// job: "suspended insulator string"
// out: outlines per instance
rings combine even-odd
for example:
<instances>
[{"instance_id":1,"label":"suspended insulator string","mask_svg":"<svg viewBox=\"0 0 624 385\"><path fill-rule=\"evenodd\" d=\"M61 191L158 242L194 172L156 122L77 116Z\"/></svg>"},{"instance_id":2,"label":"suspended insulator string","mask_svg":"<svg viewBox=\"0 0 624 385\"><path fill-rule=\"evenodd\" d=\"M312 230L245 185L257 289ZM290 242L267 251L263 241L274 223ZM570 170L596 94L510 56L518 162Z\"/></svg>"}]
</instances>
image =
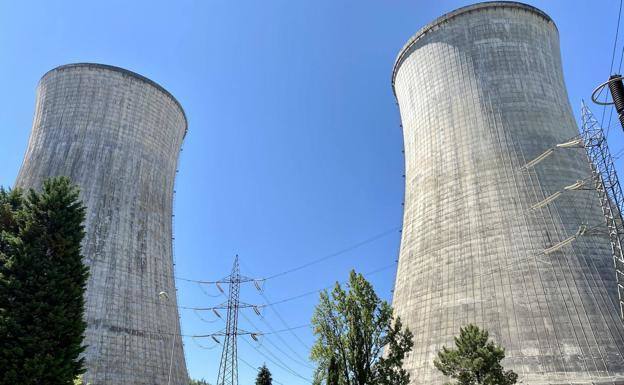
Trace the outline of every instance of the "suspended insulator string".
<instances>
[{"instance_id":1,"label":"suspended insulator string","mask_svg":"<svg viewBox=\"0 0 624 385\"><path fill-rule=\"evenodd\" d=\"M206 323L212 324L217 322L221 319L219 318L217 318L213 320L208 320L201 316L201 314L199 314L198 310L194 310L193 312L197 317L197 318Z\"/></svg>"},{"instance_id":2,"label":"suspended insulator string","mask_svg":"<svg viewBox=\"0 0 624 385\"><path fill-rule=\"evenodd\" d=\"M101 293L100 297L112 297L125 299L124 304L132 304L139 305L147 303L165 307L177 308L182 310L201 311L212 311L220 309L225 305L225 303L218 306L210 307L188 306L178 306L167 301L163 301L159 300L157 295L151 296L143 296L135 294L127 295L120 293ZM268 307L283 303L289 302L295 300L319 293L323 290L331 289L334 285L330 285L325 287L300 294L294 296L281 299L272 303L256 305L255 307L260 308ZM392 263L362 274L365 276L370 276L389 269L395 267L397 263ZM136 299L139 298L143 298L143 300L127 300L130 298ZM217 313L214 315L219 318L223 318ZM208 321L206 322L211 323L217 321Z\"/></svg>"},{"instance_id":3,"label":"suspended insulator string","mask_svg":"<svg viewBox=\"0 0 624 385\"><path fill-rule=\"evenodd\" d=\"M288 324L277 310L276 306L271 306L270 308L276 315L281 322L286 328L291 328ZM312 349L307 345L307 344L303 342L299 336L293 331L289 333L308 351ZM264 298L267 303L271 303L265 292L260 292L260 295ZM292 348L291 350L300 357ZM267 322L267 326L271 327ZM263 317L263 321L265 321ZM281 335L279 338L281 339Z\"/></svg>"},{"instance_id":4,"label":"suspended insulator string","mask_svg":"<svg viewBox=\"0 0 624 385\"><path fill-rule=\"evenodd\" d=\"M283 344L294 354L298 357L304 362L306 361L305 358L302 358L299 353L292 348L289 343L284 340L280 334L275 332L275 330L268 322L263 316L261 319L269 328ZM243 318L255 329L259 329L244 313L240 313ZM292 357L284 353L283 354L294 361ZM290 329L290 332L293 333L294 328L286 327ZM303 365L308 365L304 363Z\"/></svg>"},{"instance_id":5,"label":"suspended insulator string","mask_svg":"<svg viewBox=\"0 0 624 385\"><path fill-rule=\"evenodd\" d=\"M289 332L292 330L307 328L311 328L311 324L304 324L306 325L301 325L288 329L274 330L270 332L264 332L260 331L254 332L240 331L237 335L251 335L258 336L273 335L277 335L281 333ZM184 337L205 338L219 337L224 335L224 332L214 332L216 333L203 334L187 335L183 335ZM246 318L248 322L252 322L247 318ZM252 324L251 326L255 328Z\"/></svg>"},{"instance_id":6,"label":"suspended insulator string","mask_svg":"<svg viewBox=\"0 0 624 385\"><path fill-rule=\"evenodd\" d=\"M276 344L270 339L266 338L262 339L271 345L284 356L289 358L290 360L299 365L309 369L314 369L314 367L304 361L297 359L295 359L292 355L287 353L283 350Z\"/></svg>"},{"instance_id":7,"label":"suspended insulator string","mask_svg":"<svg viewBox=\"0 0 624 385\"><path fill-rule=\"evenodd\" d=\"M288 302L323 292L321 291L331 289L336 285L334 284L326 286L322 288L310 291L297 295L290 297L285 298L269 303L257 305L258 308L263 308L272 306ZM394 263L386 265L368 272L362 274L363 276L368 277L397 266L395 261ZM181 309L189 310L206 311L212 311L216 307L190 307L180 306ZM336 283L344 284L348 281L337 281Z\"/></svg>"},{"instance_id":8,"label":"suspended insulator string","mask_svg":"<svg viewBox=\"0 0 624 385\"><path fill-rule=\"evenodd\" d=\"M202 349L208 350L212 350L218 347L219 345L219 343L213 343L215 344L209 347L199 343L200 342L197 342L195 338L192 338L193 343L197 346Z\"/></svg>"}]
</instances>

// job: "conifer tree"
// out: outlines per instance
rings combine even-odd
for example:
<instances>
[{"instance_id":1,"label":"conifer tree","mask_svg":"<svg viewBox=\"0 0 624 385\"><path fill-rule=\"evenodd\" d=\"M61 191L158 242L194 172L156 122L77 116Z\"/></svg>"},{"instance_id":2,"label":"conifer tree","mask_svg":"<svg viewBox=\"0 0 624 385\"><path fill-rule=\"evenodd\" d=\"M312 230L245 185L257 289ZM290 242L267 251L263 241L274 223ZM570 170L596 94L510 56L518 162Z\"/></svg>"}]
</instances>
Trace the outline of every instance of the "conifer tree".
<instances>
[{"instance_id":1,"label":"conifer tree","mask_svg":"<svg viewBox=\"0 0 624 385\"><path fill-rule=\"evenodd\" d=\"M265 363L259 370L255 383L255 385L272 385L272 376L269 370L266 366L266 364Z\"/></svg>"},{"instance_id":2,"label":"conifer tree","mask_svg":"<svg viewBox=\"0 0 624 385\"><path fill-rule=\"evenodd\" d=\"M505 357L505 350L489 340L489 333L472 324L470 324L460 329L459 337L455 337L455 348L450 349L444 346L434 361L434 365L446 376L450 377L456 381L448 383L448 385L514 385L517 381L518 375L511 370L505 371L500 363Z\"/></svg>"},{"instance_id":3,"label":"conifer tree","mask_svg":"<svg viewBox=\"0 0 624 385\"><path fill-rule=\"evenodd\" d=\"M0 190L0 361L3 367L0 371L0 385L72 385L77 376L84 372L84 359L80 357L85 348L82 343L86 324L84 320L84 295L88 271L82 260L81 245L84 235L83 223L86 210L79 200L79 191L66 177L58 177L45 181L41 193L31 190L26 193L16 190L10 191Z\"/></svg>"}]
</instances>

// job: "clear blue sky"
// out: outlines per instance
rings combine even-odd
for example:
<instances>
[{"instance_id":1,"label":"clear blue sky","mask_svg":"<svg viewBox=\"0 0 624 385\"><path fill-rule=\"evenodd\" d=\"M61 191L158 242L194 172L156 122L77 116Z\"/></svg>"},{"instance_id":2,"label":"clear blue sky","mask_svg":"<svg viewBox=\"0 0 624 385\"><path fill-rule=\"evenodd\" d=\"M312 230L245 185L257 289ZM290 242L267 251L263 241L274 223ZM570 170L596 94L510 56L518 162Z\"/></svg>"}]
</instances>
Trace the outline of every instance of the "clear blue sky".
<instances>
[{"instance_id":1,"label":"clear blue sky","mask_svg":"<svg viewBox=\"0 0 624 385\"><path fill-rule=\"evenodd\" d=\"M389 80L394 58L407 39L428 21L470 1L374 0L250 1L18 1L0 0L0 185L12 186L26 148L34 107L35 86L41 75L55 66L73 62L99 62L128 68L159 82L180 100L189 118L190 127L181 158L175 206L175 255L177 276L210 280L227 275L236 252L241 256L244 275L265 277L348 247L401 224L403 191L402 135ZM581 98L588 99L592 88L608 74L619 1L528 1L550 14L559 26L565 75L573 107L578 110ZM376 241L303 270L267 281L266 296L274 301L318 289L345 278L352 267L364 273L393 263L398 253L400 234L396 231ZM253 346L303 376L310 379L312 370L296 362L298 355L306 358L314 337L307 328L292 333L268 336ZM215 383L221 348L205 350L186 338L186 357L190 375ZM274 307L290 327L308 324L318 296L311 295ZM239 356L256 367L266 362L278 382L291 385L308 383L268 360L246 342L239 341ZM214 287L205 288L207 295L195 284L178 282L179 304L189 306L210 306L221 302ZM204 334L220 330L224 325L208 312L203 322L193 312L181 310L183 334ZM287 328L274 311L266 310L263 321L250 311L243 311L256 327L242 317L242 329L267 331ZM390 299L395 267L369 276L381 296ZM243 301L264 303L253 287L243 287ZM241 362L240 384L251 384L255 373ZM609 137L614 153L624 145L619 128ZM197 342L212 348L210 339Z\"/></svg>"}]
</instances>

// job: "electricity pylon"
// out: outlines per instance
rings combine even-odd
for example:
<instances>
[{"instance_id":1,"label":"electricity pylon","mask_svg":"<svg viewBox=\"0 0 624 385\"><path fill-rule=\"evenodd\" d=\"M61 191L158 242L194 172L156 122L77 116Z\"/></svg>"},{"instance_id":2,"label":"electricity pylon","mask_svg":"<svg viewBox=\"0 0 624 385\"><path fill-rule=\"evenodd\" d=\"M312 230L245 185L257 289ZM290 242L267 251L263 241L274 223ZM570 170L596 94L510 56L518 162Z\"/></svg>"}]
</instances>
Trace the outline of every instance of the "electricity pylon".
<instances>
[{"instance_id":1,"label":"electricity pylon","mask_svg":"<svg viewBox=\"0 0 624 385\"><path fill-rule=\"evenodd\" d=\"M254 307L253 305L241 304L239 300L241 282L254 282L258 289L257 281L251 278L241 276L239 266L238 255L236 255L232 271L229 276L216 283L229 283L229 291L227 305L226 327L225 332L221 334L224 338L223 349L219 369L217 385L238 385L238 368L237 345L237 337L240 335L251 335L252 339L257 339L258 333L251 333L238 329L238 315L240 307Z\"/></svg>"},{"instance_id":2,"label":"electricity pylon","mask_svg":"<svg viewBox=\"0 0 624 385\"><path fill-rule=\"evenodd\" d=\"M582 125L581 134L591 169L595 187L598 193L602 210L608 229L611 244L620 308L620 317L624 320L624 221L622 217L624 210L624 195L616 171L613 158L611 154L602 128L588 107L582 102Z\"/></svg>"}]
</instances>

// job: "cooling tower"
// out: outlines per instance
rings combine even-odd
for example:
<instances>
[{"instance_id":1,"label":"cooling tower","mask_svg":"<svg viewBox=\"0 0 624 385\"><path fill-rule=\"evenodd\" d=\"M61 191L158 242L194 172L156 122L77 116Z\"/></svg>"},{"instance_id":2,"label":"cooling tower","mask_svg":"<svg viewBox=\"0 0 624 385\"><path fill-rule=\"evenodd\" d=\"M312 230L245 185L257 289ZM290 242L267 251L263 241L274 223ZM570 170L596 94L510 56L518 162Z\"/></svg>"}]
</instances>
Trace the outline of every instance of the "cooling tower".
<instances>
[{"instance_id":1,"label":"cooling tower","mask_svg":"<svg viewBox=\"0 0 624 385\"><path fill-rule=\"evenodd\" d=\"M615 272L606 228L595 191L591 191L590 170L583 149L573 145L555 147L579 135L564 86L557 28L547 15L531 6L510 2L493 2L471 5L445 15L420 30L400 52L393 71L393 86L400 110L404 136L406 177L404 222L394 300L395 311L414 332L414 349L406 362L414 384L443 384L445 380L432 363L442 345L452 346L460 327L472 322L487 329L494 340L506 348L505 367L515 370L527 384L613 384L624 380L624 328L618 312ZM556 149L533 167L522 167L551 148ZM586 187L573 187L577 181L587 181Z\"/></svg>"},{"instance_id":2,"label":"cooling tower","mask_svg":"<svg viewBox=\"0 0 624 385\"><path fill-rule=\"evenodd\" d=\"M83 379L91 385L184 385L188 383L180 331L173 274L172 239L172 198L178 156L187 126L184 111L173 96L153 81L125 69L99 64L71 64L56 68L45 74L38 85L34 121L27 151L16 182L16 186L38 188L47 176L68 175L81 189L81 196L87 208L83 254L90 269L86 298L86 318L88 326L85 334L87 371Z\"/></svg>"}]
</instances>

